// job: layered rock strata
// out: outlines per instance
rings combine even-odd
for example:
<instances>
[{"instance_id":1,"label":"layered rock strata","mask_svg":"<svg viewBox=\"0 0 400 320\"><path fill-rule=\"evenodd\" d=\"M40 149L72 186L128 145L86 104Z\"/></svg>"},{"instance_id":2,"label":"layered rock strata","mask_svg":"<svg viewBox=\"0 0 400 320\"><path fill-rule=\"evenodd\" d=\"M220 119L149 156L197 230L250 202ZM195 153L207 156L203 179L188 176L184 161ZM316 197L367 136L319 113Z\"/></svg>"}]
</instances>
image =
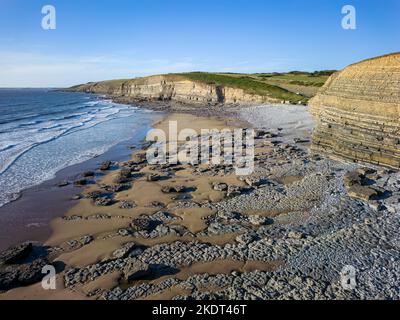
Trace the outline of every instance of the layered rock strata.
<instances>
[{"instance_id":1,"label":"layered rock strata","mask_svg":"<svg viewBox=\"0 0 400 320\"><path fill-rule=\"evenodd\" d=\"M380 165L396 169L400 169L400 52L367 60L350 66L340 72L334 74L315 97L309 103L311 112L316 118L318 123L313 135L312 151L326 153L334 158L346 159L352 161Z\"/></svg>"},{"instance_id":2,"label":"layered rock strata","mask_svg":"<svg viewBox=\"0 0 400 320\"><path fill-rule=\"evenodd\" d=\"M208 83L193 81L182 76L174 75L160 75L148 77L125 80L108 81L91 83L70 88L73 90L91 93L106 94L113 97L124 98L128 100L149 101L173 101L194 104L232 104L236 103L247 104L270 103L280 103L281 101L271 97L247 93L243 89L217 85L212 83Z\"/></svg>"}]
</instances>

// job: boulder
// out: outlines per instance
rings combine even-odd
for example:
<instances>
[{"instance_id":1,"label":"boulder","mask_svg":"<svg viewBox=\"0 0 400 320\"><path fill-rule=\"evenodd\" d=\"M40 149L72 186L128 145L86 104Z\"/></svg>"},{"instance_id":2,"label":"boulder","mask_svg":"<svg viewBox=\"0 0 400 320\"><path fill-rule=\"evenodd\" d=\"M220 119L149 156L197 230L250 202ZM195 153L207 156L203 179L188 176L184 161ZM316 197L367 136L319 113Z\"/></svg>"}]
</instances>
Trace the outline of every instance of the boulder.
<instances>
[{"instance_id":1,"label":"boulder","mask_svg":"<svg viewBox=\"0 0 400 320\"><path fill-rule=\"evenodd\" d=\"M165 193L181 193L185 192L186 188L183 186L163 186L161 189L162 192Z\"/></svg>"},{"instance_id":2,"label":"boulder","mask_svg":"<svg viewBox=\"0 0 400 320\"><path fill-rule=\"evenodd\" d=\"M105 195L100 191L96 190L94 191L89 192L86 196L89 200L90 199L94 200L103 196Z\"/></svg>"},{"instance_id":3,"label":"boulder","mask_svg":"<svg viewBox=\"0 0 400 320\"><path fill-rule=\"evenodd\" d=\"M102 171L106 171L110 169L112 163L110 162L112 161L106 161L102 163L99 169Z\"/></svg>"},{"instance_id":4,"label":"boulder","mask_svg":"<svg viewBox=\"0 0 400 320\"><path fill-rule=\"evenodd\" d=\"M151 219L146 216L141 216L143 217L139 217L132 220L131 224L130 224L132 229L135 231L151 231L155 227L154 223Z\"/></svg>"},{"instance_id":5,"label":"boulder","mask_svg":"<svg viewBox=\"0 0 400 320\"><path fill-rule=\"evenodd\" d=\"M128 281L133 281L142 278L147 277L151 275L151 270L148 264L145 263L137 260L134 260L129 263L123 270L123 275L125 280Z\"/></svg>"},{"instance_id":6,"label":"boulder","mask_svg":"<svg viewBox=\"0 0 400 320\"><path fill-rule=\"evenodd\" d=\"M136 260L131 260L125 268L124 267L123 273L124 279L128 282L137 280L152 279L156 279L168 275L172 275L178 273L179 269L166 265L162 264L149 264Z\"/></svg>"},{"instance_id":7,"label":"boulder","mask_svg":"<svg viewBox=\"0 0 400 320\"><path fill-rule=\"evenodd\" d=\"M161 178L161 176L157 174L150 174L148 175L147 175L146 179L148 180L146 181L152 182L159 181Z\"/></svg>"},{"instance_id":8,"label":"boulder","mask_svg":"<svg viewBox=\"0 0 400 320\"><path fill-rule=\"evenodd\" d=\"M352 185L348 190L348 194L350 197L366 201L372 200L378 196L378 192L370 187L358 185Z\"/></svg>"},{"instance_id":9,"label":"boulder","mask_svg":"<svg viewBox=\"0 0 400 320\"><path fill-rule=\"evenodd\" d=\"M344 176L344 180L343 180L346 187L348 187L348 188L355 185L361 185L363 181L363 176L357 171L353 171L346 173Z\"/></svg>"},{"instance_id":10,"label":"boulder","mask_svg":"<svg viewBox=\"0 0 400 320\"><path fill-rule=\"evenodd\" d=\"M126 190L130 188L130 184L123 183L125 184L117 184L107 185L103 186L104 189L109 192L116 193Z\"/></svg>"},{"instance_id":11,"label":"boulder","mask_svg":"<svg viewBox=\"0 0 400 320\"><path fill-rule=\"evenodd\" d=\"M42 271L43 267L51 263L45 258L41 258L29 263L23 264L14 265L10 265L5 268L0 269L0 290L9 290L17 287L30 285L40 281L43 277Z\"/></svg>"},{"instance_id":12,"label":"boulder","mask_svg":"<svg viewBox=\"0 0 400 320\"><path fill-rule=\"evenodd\" d=\"M96 174L92 171L86 171L82 173L82 177L94 177L95 175Z\"/></svg>"},{"instance_id":13,"label":"boulder","mask_svg":"<svg viewBox=\"0 0 400 320\"><path fill-rule=\"evenodd\" d=\"M13 264L18 263L22 260L28 257L32 251L33 248L32 243L23 243L23 244L12 247L0 253L0 265L5 264Z\"/></svg>"},{"instance_id":14,"label":"boulder","mask_svg":"<svg viewBox=\"0 0 400 320\"><path fill-rule=\"evenodd\" d=\"M273 220L267 217L263 217L258 215L250 215L248 218L249 222L254 225L257 226L268 225L273 224Z\"/></svg>"},{"instance_id":15,"label":"boulder","mask_svg":"<svg viewBox=\"0 0 400 320\"><path fill-rule=\"evenodd\" d=\"M121 202L121 203L119 207L122 209L131 209L137 207L136 203L133 201L124 200L122 201Z\"/></svg>"},{"instance_id":16,"label":"boulder","mask_svg":"<svg viewBox=\"0 0 400 320\"><path fill-rule=\"evenodd\" d=\"M125 167L121 169L119 173L120 177L122 177L128 179L131 177L131 169L129 167Z\"/></svg>"},{"instance_id":17,"label":"boulder","mask_svg":"<svg viewBox=\"0 0 400 320\"><path fill-rule=\"evenodd\" d=\"M87 185L88 181L85 179L79 179L75 181L74 184L76 186L82 186Z\"/></svg>"},{"instance_id":18,"label":"boulder","mask_svg":"<svg viewBox=\"0 0 400 320\"><path fill-rule=\"evenodd\" d=\"M69 182L67 181L61 181L56 185L61 188L61 187L65 187L69 185Z\"/></svg>"},{"instance_id":19,"label":"boulder","mask_svg":"<svg viewBox=\"0 0 400 320\"><path fill-rule=\"evenodd\" d=\"M227 191L227 197L235 197L250 191L253 188L249 187L244 187L232 185L229 185Z\"/></svg>"},{"instance_id":20,"label":"boulder","mask_svg":"<svg viewBox=\"0 0 400 320\"><path fill-rule=\"evenodd\" d=\"M213 188L214 190L219 191L226 191L228 189L228 185L225 183L214 183Z\"/></svg>"},{"instance_id":21,"label":"boulder","mask_svg":"<svg viewBox=\"0 0 400 320\"><path fill-rule=\"evenodd\" d=\"M94 204L97 206L109 206L113 204L113 200L107 197L99 197L94 200Z\"/></svg>"},{"instance_id":22,"label":"boulder","mask_svg":"<svg viewBox=\"0 0 400 320\"><path fill-rule=\"evenodd\" d=\"M41 281L44 275L42 272L43 267L50 264L50 262L46 259L38 259L29 264L23 265L19 268L18 282L22 285L27 285L35 283Z\"/></svg>"},{"instance_id":23,"label":"boulder","mask_svg":"<svg viewBox=\"0 0 400 320\"><path fill-rule=\"evenodd\" d=\"M288 238L293 239L299 240L305 238L305 234L304 234L301 232L293 230L289 231L289 232L287 236Z\"/></svg>"},{"instance_id":24,"label":"boulder","mask_svg":"<svg viewBox=\"0 0 400 320\"><path fill-rule=\"evenodd\" d=\"M158 201L153 201L150 203L150 207L160 208L164 208L167 206L163 203Z\"/></svg>"},{"instance_id":25,"label":"boulder","mask_svg":"<svg viewBox=\"0 0 400 320\"><path fill-rule=\"evenodd\" d=\"M131 253L135 256L136 256L143 252L143 250L140 246L139 248L135 243L128 243L124 245L119 249L115 250L112 255L114 259L120 259L125 258L129 255L130 256L132 256Z\"/></svg>"},{"instance_id":26,"label":"boulder","mask_svg":"<svg viewBox=\"0 0 400 320\"><path fill-rule=\"evenodd\" d=\"M119 229L118 232L119 235L125 237L130 236L131 234L131 230L127 229Z\"/></svg>"}]
</instances>

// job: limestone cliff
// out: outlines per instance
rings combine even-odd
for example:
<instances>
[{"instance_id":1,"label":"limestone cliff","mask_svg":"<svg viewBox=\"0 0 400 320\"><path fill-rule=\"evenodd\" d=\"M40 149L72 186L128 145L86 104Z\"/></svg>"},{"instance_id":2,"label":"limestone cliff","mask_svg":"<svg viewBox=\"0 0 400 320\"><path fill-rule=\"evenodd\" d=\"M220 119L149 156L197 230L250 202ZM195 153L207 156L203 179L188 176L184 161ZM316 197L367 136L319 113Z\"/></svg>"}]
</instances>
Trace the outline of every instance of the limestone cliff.
<instances>
[{"instance_id":1,"label":"limestone cliff","mask_svg":"<svg viewBox=\"0 0 400 320\"><path fill-rule=\"evenodd\" d=\"M282 101L278 99L267 95L260 95L249 93L242 89L191 80L179 75L161 75L127 80L106 81L93 83L72 87L71 90L86 92L104 94L111 96L134 101L153 101L157 100L162 101L173 101L194 104L203 104L207 103L216 104L221 103L228 104L239 103L246 104L269 103L277 103Z\"/></svg>"},{"instance_id":2,"label":"limestone cliff","mask_svg":"<svg viewBox=\"0 0 400 320\"><path fill-rule=\"evenodd\" d=\"M342 71L332 75L320 91L309 103L311 112L319 122L314 132L312 149L317 152L324 152L335 158L347 159L353 161L381 165L397 169L400 169L400 53L396 53L371 59L352 65Z\"/></svg>"}]
</instances>

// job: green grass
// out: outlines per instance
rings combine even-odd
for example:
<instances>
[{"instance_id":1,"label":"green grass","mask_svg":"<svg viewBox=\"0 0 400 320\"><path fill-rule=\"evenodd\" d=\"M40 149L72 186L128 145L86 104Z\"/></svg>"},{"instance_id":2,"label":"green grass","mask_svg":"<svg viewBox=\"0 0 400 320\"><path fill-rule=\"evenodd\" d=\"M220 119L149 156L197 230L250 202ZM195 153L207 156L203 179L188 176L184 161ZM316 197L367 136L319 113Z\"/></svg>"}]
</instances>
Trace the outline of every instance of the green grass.
<instances>
[{"instance_id":1,"label":"green grass","mask_svg":"<svg viewBox=\"0 0 400 320\"><path fill-rule=\"evenodd\" d=\"M321 71L309 72L298 71L294 71L286 73L262 73L254 74L254 76L261 79L266 82L270 81L272 85L273 84L277 84L279 83L296 85L310 87L322 87L329 77L336 71L334 70L325 70Z\"/></svg>"},{"instance_id":2,"label":"green grass","mask_svg":"<svg viewBox=\"0 0 400 320\"><path fill-rule=\"evenodd\" d=\"M277 73L279 72L246 74L240 73L218 73L196 72L171 74L167 75L172 79L175 77L183 77L188 79L194 81L228 87L238 88L249 94L255 94L276 99L282 101L288 101L292 103L307 103L308 99L313 96L319 87L322 87L334 70L324 70L314 72L294 71L286 73ZM130 79L110 80L78 86L82 89L89 88L94 85L97 89L105 88L105 91L115 89L119 87L124 83L132 81L136 83L140 82L142 78Z\"/></svg>"},{"instance_id":3,"label":"green grass","mask_svg":"<svg viewBox=\"0 0 400 320\"><path fill-rule=\"evenodd\" d=\"M320 84L324 84L329 77L328 75L316 74L316 75L308 73L299 73L295 74L289 73L285 73L287 74L277 74L273 75L269 74L264 75L266 74L255 75L258 77L263 78L266 80L275 80L295 84L295 82L300 85L315 85L319 86Z\"/></svg>"},{"instance_id":4,"label":"green grass","mask_svg":"<svg viewBox=\"0 0 400 320\"><path fill-rule=\"evenodd\" d=\"M259 95L292 102L293 103L301 102L306 102L306 97L284 89L274 85L266 83L250 75L226 74L222 74L198 72L194 72L188 73L175 74L182 76L191 80L210 84L214 84L218 86L225 86L243 89L246 93Z\"/></svg>"}]
</instances>

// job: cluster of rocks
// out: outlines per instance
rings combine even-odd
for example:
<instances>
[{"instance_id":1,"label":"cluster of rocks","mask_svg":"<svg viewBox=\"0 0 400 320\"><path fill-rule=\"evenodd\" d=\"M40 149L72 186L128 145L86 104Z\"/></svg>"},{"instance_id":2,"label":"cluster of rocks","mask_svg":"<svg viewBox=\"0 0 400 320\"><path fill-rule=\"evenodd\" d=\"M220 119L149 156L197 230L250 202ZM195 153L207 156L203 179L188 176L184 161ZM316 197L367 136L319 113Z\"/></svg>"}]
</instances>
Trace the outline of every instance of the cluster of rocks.
<instances>
[{"instance_id":1,"label":"cluster of rocks","mask_svg":"<svg viewBox=\"0 0 400 320\"><path fill-rule=\"evenodd\" d=\"M176 299L335 299L398 298L397 284L400 277L399 270L400 262L395 253L400 247L400 238L397 234L399 223L398 215L377 213L366 206L362 207L355 206L351 198L346 198L347 206L334 207L339 201L335 200L325 206L314 209L312 218L306 225L269 225L256 230L247 231L236 238L237 244L229 244L218 246L196 242L186 243L177 242L154 246L145 250L133 260L129 258L110 261L106 264L97 266L96 269L108 272L119 268L128 269L134 264L134 280L149 277L152 273L151 265L156 265L159 270L175 270L198 262L228 259L244 261L286 261L286 264L274 271L237 272L212 276L207 274L196 275L185 280L171 278L159 283L148 283L133 285L127 289L116 288L103 293L104 299L137 299L161 292L169 288L178 286L191 294L176 297ZM357 287L353 290L345 290L341 285L340 272L345 265L353 265L357 271ZM74 270L74 279L91 279L95 274L89 273L90 268L84 270ZM325 218L326 213L330 219L330 225L324 226L319 225L319 221ZM221 288L212 292L207 292L208 287Z\"/></svg>"},{"instance_id":2,"label":"cluster of rocks","mask_svg":"<svg viewBox=\"0 0 400 320\"><path fill-rule=\"evenodd\" d=\"M119 234L123 236L131 236L135 238L153 239L157 238L161 238L167 236L173 236L180 237L189 236L193 237L194 235L185 227L181 225L175 223L182 219L165 211L160 211L150 216L146 215L142 215L132 220L130 224L130 228L120 229Z\"/></svg>"},{"instance_id":3,"label":"cluster of rocks","mask_svg":"<svg viewBox=\"0 0 400 320\"><path fill-rule=\"evenodd\" d=\"M165 193L184 193L189 189L184 186L163 186L161 189L162 192Z\"/></svg>"},{"instance_id":4,"label":"cluster of rocks","mask_svg":"<svg viewBox=\"0 0 400 320\"><path fill-rule=\"evenodd\" d=\"M9 248L0 254L0 291L7 290L17 287L29 285L40 281L43 277L42 270L45 266L51 264L46 257L42 257L34 254L34 248L32 243L25 243L23 244Z\"/></svg>"},{"instance_id":5,"label":"cluster of rocks","mask_svg":"<svg viewBox=\"0 0 400 320\"><path fill-rule=\"evenodd\" d=\"M65 272L65 285L71 288L85 284L114 271L122 271L122 282L126 285L95 293L97 297L105 299L134 299L147 297L174 287L183 290L175 299L334 299L399 298L395 283L400 277L399 261L394 252L400 245L400 238L396 230L399 226L399 204L400 176L390 171L369 169L335 162L311 155L299 144L307 142L294 139L294 144L283 142L281 129L275 133L262 129L256 132L255 147L265 147L270 150L256 156L256 167L253 175L240 178L247 186L241 187L222 182L214 182L210 188L226 193L224 199L218 203L193 203L189 197L182 202L176 202L176 207L207 208L217 213L205 218L206 228L195 235L179 224L180 218L166 211L160 211L152 215L142 215L132 220L129 228L119 230L119 234L134 238L154 239L174 235L194 238L192 242L177 241L146 247L139 247L132 242L125 245L112 254L111 258L84 268L75 268ZM247 272L236 270L228 274L197 274L186 279L179 279L173 276L179 271L196 263L209 262L217 263L226 260L263 263L280 262L275 270ZM357 288L347 291L341 285L341 271L348 264L357 269ZM230 165L192 167L195 175L216 175L234 171ZM222 246L196 241L196 237L207 237L230 234L235 235L233 242ZM166 185L162 191L168 195L186 196L189 191L187 187L176 185ZM365 188L374 191L373 195L365 197L353 193ZM169 178L178 166L166 165L162 168ZM149 174L146 180L152 182L164 178L156 174ZM150 206L164 208L164 204L156 201ZM141 280L151 280L165 277L164 281L150 282ZM133 166L139 165L136 159ZM212 286L212 292L207 291Z\"/></svg>"},{"instance_id":6,"label":"cluster of rocks","mask_svg":"<svg viewBox=\"0 0 400 320\"><path fill-rule=\"evenodd\" d=\"M93 241L94 239L95 238L91 235L86 235L76 240L69 240L67 243L70 248L76 249L83 246L87 245Z\"/></svg>"},{"instance_id":7,"label":"cluster of rocks","mask_svg":"<svg viewBox=\"0 0 400 320\"><path fill-rule=\"evenodd\" d=\"M85 171L83 172L82 172L79 178L72 182L75 187L81 187L85 186L91 182L96 176L96 172L92 171ZM99 170L102 172L110 170L113 164L111 161L105 161L100 165ZM69 186L70 182L66 180L64 180L57 183L58 188L59 187L64 187Z\"/></svg>"},{"instance_id":8,"label":"cluster of rocks","mask_svg":"<svg viewBox=\"0 0 400 320\"><path fill-rule=\"evenodd\" d=\"M109 300L121 299L125 300L143 298L174 288L181 292L174 299L374 299L378 298L399 299L400 263L397 252L400 248L400 174L384 170L361 168L354 164L339 163L309 154L301 145L308 142L301 138L294 139L292 143L283 141L283 129L276 132L261 129L256 131L255 148L266 148L265 152L258 153L255 160L255 170L252 175L240 178L245 187L223 182L213 182L210 187L225 194L223 201L198 203L192 201L190 193L194 188L170 184L162 187L162 192L176 199L174 208L154 200L149 207L161 209L153 214L143 214L131 220L129 227L118 230L119 235L126 237L127 242L102 261L82 268L70 268L64 274L65 287L72 289L87 284L105 275L118 271L122 273L119 285L109 290L98 290L88 295ZM177 273L198 263L218 263L223 261L252 262L260 266L257 271L245 271L241 269L219 274L196 274L185 279L174 277ZM173 214L173 208L211 209L215 214L204 217L205 229L196 233L191 232L181 224L181 218ZM123 164L115 185L130 184L146 163L143 154ZM215 176L234 172L233 165L192 166L194 175ZM172 164L150 167L161 174L146 174L146 181L153 182L168 179L182 167ZM341 284L341 272L346 265L356 269L357 285L353 290L346 290ZM154 239L173 236L181 240L144 247L134 243L135 239ZM232 241L219 245L196 238L232 235ZM63 217L68 221L99 219L111 219L110 214ZM75 247L86 245L94 239L88 235L70 243ZM94 200L104 198L108 194L101 191L87 195ZM129 209L135 206L134 202L126 200L120 203L120 208ZM110 189L102 188L107 192L115 192Z\"/></svg>"},{"instance_id":9,"label":"cluster of rocks","mask_svg":"<svg viewBox=\"0 0 400 320\"><path fill-rule=\"evenodd\" d=\"M112 218L112 216L108 214L103 214L103 213L101 214L97 214L86 216L79 215L75 215L63 216L62 219L66 221L70 221L89 220L107 220ZM114 217L115 219L115 216Z\"/></svg>"},{"instance_id":10,"label":"cluster of rocks","mask_svg":"<svg viewBox=\"0 0 400 320\"><path fill-rule=\"evenodd\" d=\"M273 219L272 219L268 217L264 217L259 215L245 215L238 212L233 212L225 211L226 210L218 212L218 214L214 217L213 221L215 222L219 222L240 223L245 224L247 223L253 226L258 226L269 225L273 223Z\"/></svg>"},{"instance_id":11,"label":"cluster of rocks","mask_svg":"<svg viewBox=\"0 0 400 320\"><path fill-rule=\"evenodd\" d=\"M359 169L347 173L344 177L344 183L347 189L349 196L367 202L370 207L378 211L382 211L386 210L391 213L396 213L400 211L399 175L393 172L385 170L377 170L370 168L357 168Z\"/></svg>"},{"instance_id":12,"label":"cluster of rocks","mask_svg":"<svg viewBox=\"0 0 400 320\"><path fill-rule=\"evenodd\" d=\"M231 164L220 164L218 165L211 165L204 167L195 167L193 171L193 174L199 176L212 176L227 175L232 174L235 170L234 166Z\"/></svg>"},{"instance_id":13,"label":"cluster of rocks","mask_svg":"<svg viewBox=\"0 0 400 320\"><path fill-rule=\"evenodd\" d=\"M121 202L119 206L122 209L131 209L137 207L137 205L134 201L125 200L121 201Z\"/></svg>"},{"instance_id":14,"label":"cluster of rocks","mask_svg":"<svg viewBox=\"0 0 400 320\"><path fill-rule=\"evenodd\" d=\"M131 183L123 183L121 184L116 184L106 185L102 185L101 188L108 192L115 193L121 192L127 190L131 188Z\"/></svg>"},{"instance_id":15,"label":"cluster of rocks","mask_svg":"<svg viewBox=\"0 0 400 320\"><path fill-rule=\"evenodd\" d=\"M102 163L99 169L102 171L105 171L110 170L111 166L112 166L112 162L110 161L106 161Z\"/></svg>"},{"instance_id":16,"label":"cluster of rocks","mask_svg":"<svg viewBox=\"0 0 400 320\"><path fill-rule=\"evenodd\" d=\"M253 190L251 187L244 187L233 185L229 185L225 183L218 183L218 182L213 184L213 189L217 191L221 191L226 193L226 197L235 197L237 196Z\"/></svg>"}]
</instances>

